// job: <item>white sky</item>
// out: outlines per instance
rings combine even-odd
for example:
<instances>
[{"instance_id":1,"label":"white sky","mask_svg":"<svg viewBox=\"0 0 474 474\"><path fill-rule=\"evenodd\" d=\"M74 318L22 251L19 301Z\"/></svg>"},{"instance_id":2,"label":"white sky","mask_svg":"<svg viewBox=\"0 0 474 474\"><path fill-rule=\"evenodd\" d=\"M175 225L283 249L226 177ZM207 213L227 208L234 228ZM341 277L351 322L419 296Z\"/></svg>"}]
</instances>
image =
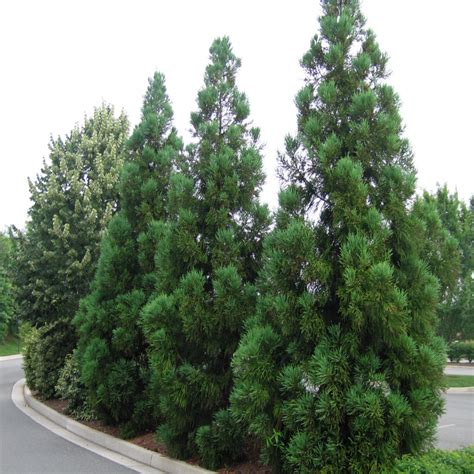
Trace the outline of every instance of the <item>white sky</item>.
<instances>
[{"instance_id":1,"label":"white sky","mask_svg":"<svg viewBox=\"0 0 474 474\"><path fill-rule=\"evenodd\" d=\"M190 112L195 110L195 100L208 60L208 48L215 37L229 34L236 53L243 62L237 85L249 96L253 122L262 129L267 179L262 198L274 208L277 201L278 184L275 175L277 149L283 149L284 135L295 130L296 118L294 96L302 84L303 74L299 62L318 26L319 0L179 0L167 1L137 0L131 1L107 0L1 0L0 5L0 132L1 145L0 204L0 230L10 224L23 227L30 204L27 177L34 177L40 170L50 136L63 135L104 100L127 112L133 126L137 123L148 78L156 69L166 74L168 90L175 112L175 125L186 139ZM473 131L474 89L472 82L474 0L362 0L362 9L382 48L390 57L389 67L393 72L390 81L403 101L402 114L415 154L419 187L433 190L437 182L445 183L465 200L473 193Z\"/></svg>"}]
</instances>

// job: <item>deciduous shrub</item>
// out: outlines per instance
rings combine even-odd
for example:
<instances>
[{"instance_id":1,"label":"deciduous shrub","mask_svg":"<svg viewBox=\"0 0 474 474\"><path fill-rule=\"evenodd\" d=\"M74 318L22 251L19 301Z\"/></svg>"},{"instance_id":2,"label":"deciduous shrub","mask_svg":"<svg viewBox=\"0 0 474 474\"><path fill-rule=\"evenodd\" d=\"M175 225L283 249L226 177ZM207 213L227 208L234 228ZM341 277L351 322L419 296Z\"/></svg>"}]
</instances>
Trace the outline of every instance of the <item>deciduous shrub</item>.
<instances>
[{"instance_id":1,"label":"deciduous shrub","mask_svg":"<svg viewBox=\"0 0 474 474\"><path fill-rule=\"evenodd\" d=\"M74 352L66 356L65 363L59 374L58 381L55 389L58 396L62 399L68 401L68 404L66 413L79 420L90 420L95 418L95 413L91 404L87 397L87 389L81 381L79 365Z\"/></svg>"},{"instance_id":2,"label":"deciduous shrub","mask_svg":"<svg viewBox=\"0 0 474 474\"><path fill-rule=\"evenodd\" d=\"M451 362L459 363L463 359L467 359L470 364L474 359L474 341L458 341L450 344L448 350L448 357Z\"/></svg>"},{"instance_id":3,"label":"deciduous shrub","mask_svg":"<svg viewBox=\"0 0 474 474\"><path fill-rule=\"evenodd\" d=\"M65 357L73 351L76 341L76 337L68 322L63 320L60 320L54 323L43 326L39 329L33 328L28 332L24 342L23 363L27 384L31 390L36 391L40 397L47 399L52 398L57 395L56 387L60 373L64 363Z\"/></svg>"}]
</instances>

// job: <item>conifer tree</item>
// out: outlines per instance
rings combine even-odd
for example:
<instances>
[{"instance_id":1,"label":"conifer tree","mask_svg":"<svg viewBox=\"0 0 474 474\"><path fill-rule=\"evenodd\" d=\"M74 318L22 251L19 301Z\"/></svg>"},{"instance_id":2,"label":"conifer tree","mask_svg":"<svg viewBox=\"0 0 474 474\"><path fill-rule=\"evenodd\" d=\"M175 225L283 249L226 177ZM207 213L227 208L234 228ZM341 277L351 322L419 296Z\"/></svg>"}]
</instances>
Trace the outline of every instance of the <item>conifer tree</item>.
<instances>
[{"instance_id":1,"label":"conifer tree","mask_svg":"<svg viewBox=\"0 0 474 474\"><path fill-rule=\"evenodd\" d=\"M321 28L301 62L306 74L305 85L297 95L298 135L286 138L286 153L280 157L280 174L286 187L281 193L276 228L266 242L259 288L261 294L256 315L248 320L247 329L233 359L235 386L231 395L231 412L260 443L264 459L283 472L382 472L402 453L419 451L432 440L443 405L441 391L445 352L443 341L435 336L437 295L437 282L420 257L425 244L416 231L420 224L410 207L415 191L415 173L408 141L403 138L398 96L385 81L387 58L379 49L373 33L367 29L357 0L322 0Z\"/></svg>"},{"instance_id":2,"label":"conifer tree","mask_svg":"<svg viewBox=\"0 0 474 474\"><path fill-rule=\"evenodd\" d=\"M141 121L128 141L128 157L121 176L119 191L119 210L110 223L102 243L99 263L90 294L83 299L75 321L80 333L78 356L80 363L82 379L88 389L91 403L102 418L110 423L124 425L124 435L130 435L138 430L150 427L153 422L146 392L148 385L148 366L146 354L146 344L138 322L140 311L154 285L154 257L157 234L155 222L166 218L167 209L166 205L170 174L177 163L182 144L172 124L173 112L166 90L164 76L156 72L149 84L143 103Z\"/></svg>"},{"instance_id":3,"label":"conifer tree","mask_svg":"<svg viewBox=\"0 0 474 474\"><path fill-rule=\"evenodd\" d=\"M248 99L236 88L236 76L241 62L233 53L229 39L225 37L214 41L210 49L210 63L206 69L203 88L198 94L198 111L191 115L194 144L189 147L185 170L173 176L169 194L169 221L161 224L162 234L156 256L156 293L142 313L143 325L151 347L150 353L154 391L163 421L158 430L159 437L165 441L171 454L181 457L192 455L199 451L206 465L214 465L240 451L239 433L227 408L232 381L230 362L239 340L243 322L253 310L256 297L254 283L260 262L261 242L269 223L268 209L258 203L258 194L264 178L259 143L259 129L250 127Z\"/></svg>"}]
</instances>

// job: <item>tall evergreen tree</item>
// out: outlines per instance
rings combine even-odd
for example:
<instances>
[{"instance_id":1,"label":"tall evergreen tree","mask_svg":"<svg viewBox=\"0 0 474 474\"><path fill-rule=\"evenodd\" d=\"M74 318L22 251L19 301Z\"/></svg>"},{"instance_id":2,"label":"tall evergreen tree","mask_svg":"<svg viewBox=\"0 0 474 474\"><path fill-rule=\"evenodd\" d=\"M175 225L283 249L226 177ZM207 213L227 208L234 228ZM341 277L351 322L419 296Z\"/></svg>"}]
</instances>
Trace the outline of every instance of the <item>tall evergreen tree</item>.
<instances>
[{"instance_id":1,"label":"tall evergreen tree","mask_svg":"<svg viewBox=\"0 0 474 474\"><path fill-rule=\"evenodd\" d=\"M380 51L373 33L367 29L357 0L322 0L321 28L301 62L306 74L306 84L297 95L298 135L286 138L286 153L280 157L280 174L287 187L281 193L276 228L266 243L260 285L261 296L256 315L247 322L247 330L233 359L235 386L231 396L231 412L260 443L264 457L283 472L382 472L401 453L418 451L433 439L442 407L441 388L445 354L443 341L435 336L437 293L437 283L420 257L425 244L416 231L421 224L409 207L415 191L415 173L408 141L403 138L398 97L385 81L387 57Z\"/></svg>"},{"instance_id":2,"label":"tall evergreen tree","mask_svg":"<svg viewBox=\"0 0 474 474\"><path fill-rule=\"evenodd\" d=\"M93 281L91 293L81 301L81 306L75 320L79 329L80 337L78 354L83 382L88 388L92 403L101 417L110 423L124 424L124 434L130 434L135 431L150 426L153 422L146 392L148 385L148 367L146 353L146 344L138 322L140 311L154 285L154 256L158 231L156 222L166 218L169 181L171 172L177 164L182 145L172 124L173 112L166 90L163 74L155 73L149 84L144 100L141 121L134 131L128 143L129 154L120 181L119 210L110 223L102 243L97 272Z\"/></svg>"},{"instance_id":3,"label":"tall evergreen tree","mask_svg":"<svg viewBox=\"0 0 474 474\"><path fill-rule=\"evenodd\" d=\"M15 274L20 318L35 325L41 325L63 319L70 321L77 310L80 298L87 294L98 260L101 237L116 207L118 178L124 157L124 146L128 133L128 121L124 113L116 118L112 107L105 104L95 109L91 118L86 117L83 126L76 126L67 137L51 140L49 161L44 163L40 174L34 182L29 181L32 204L25 232L14 229L16 251Z\"/></svg>"},{"instance_id":4,"label":"tall evergreen tree","mask_svg":"<svg viewBox=\"0 0 474 474\"><path fill-rule=\"evenodd\" d=\"M156 257L156 293L144 310L142 320L151 347L150 358L153 371L153 386L163 421L158 432L172 454L182 457L197 453L197 445L206 464L214 464L235 452L237 435L233 421L226 410L232 382L230 362L240 336L244 319L253 311L256 295L253 285L260 262L261 242L269 223L268 209L258 203L258 194L264 178L258 138L260 130L250 127L248 99L236 88L236 76L241 62L233 53L229 39L225 37L214 41L210 49L210 62L204 75L204 87L198 94L198 111L191 116L195 144L189 147L186 169L172 177L169 195L169 222L162 222L162 233ZM217 421L211 428L213 416Z\"/></svg>"}]
</instances>

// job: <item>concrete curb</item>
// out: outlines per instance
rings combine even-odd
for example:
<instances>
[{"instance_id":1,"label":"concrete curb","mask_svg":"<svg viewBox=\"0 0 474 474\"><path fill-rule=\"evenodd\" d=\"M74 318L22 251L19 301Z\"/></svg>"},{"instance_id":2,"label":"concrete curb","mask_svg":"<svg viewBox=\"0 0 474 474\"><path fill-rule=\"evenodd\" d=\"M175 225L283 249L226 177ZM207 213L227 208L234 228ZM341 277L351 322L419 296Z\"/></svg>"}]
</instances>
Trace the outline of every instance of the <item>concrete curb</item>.
<instances>
[{"instance_id":1,"label":"concrete curb","mask_svg":"<svg viewBox=\"0 0 474 474\"><path fill-rule=\"evenodd\" d=\"M4 356L0 357L0 362L5 361L20 359L23 357L21 354L14 354L16 355Z\"/></svg>"},{"instance_id":2,"label":"concrete curb","mask_svg":"<svg viewBox=\"0 0 474 474\"><path fill-rule=\"evenodd\" d=\"M24 382L24 396L26 404L35 411L66 430L90 442L150 467L163 471L168 474L208 474L214 472L199 467L190 465L184 462L169 458L159 453L154 452L120 439L93 429L57 412L34 398Z\"/></svg>"},{"instance_id":3,"label":"concrete curb","mask_svg":"<svg viewBox=\"0 0 474 474\"><path fill-rule=\"evenodd\" d=\"M446 393L474 393L474 387L451 387L446 390Z\"/></svg>"}]
</instances>

